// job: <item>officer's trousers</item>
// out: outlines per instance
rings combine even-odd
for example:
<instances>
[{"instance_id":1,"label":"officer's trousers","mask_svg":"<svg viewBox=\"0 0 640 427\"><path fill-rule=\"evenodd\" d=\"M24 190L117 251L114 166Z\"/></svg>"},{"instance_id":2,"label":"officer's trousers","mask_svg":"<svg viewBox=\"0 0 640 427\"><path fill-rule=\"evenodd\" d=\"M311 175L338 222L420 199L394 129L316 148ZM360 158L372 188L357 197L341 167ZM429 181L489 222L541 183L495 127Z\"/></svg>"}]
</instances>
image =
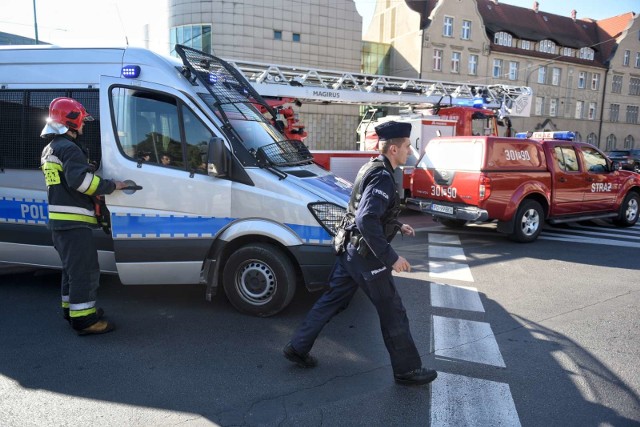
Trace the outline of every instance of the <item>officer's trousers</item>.
<instances>
[{"instance_id":1,"label":"officer's trousers","mask_svg":"<svg viewBox=\"0 0 640 427\"><path fill-rule=\"evenodd\" d=\"M411 335L405 309L398 294L390 270L385 268L371 270L363 269L363 264L354 258L363 259L357 255L353 256L346 252L338 257L329 281L330 289L323 294L310 311L303 322L296 331L291 341L293 348L300 353L305 354L309 352L322 329L331 318L341 311L346 308L359 286L364 291L376 308L380 321L380 325L385 344L390 356L392 366L394 374L402 374L421 367L421 359Z\"/></svg>"},{"instance_id":2,"label":"officer's trousers","mask_svg":"<svg viewBox=\"0 0 640 427\"><path fill-rule=\"evenodd\" d=\"M53 230L52 233L54 246L60 256L62 264L62 280L61 284L62 306L66 316L67 308L73 329L83 329L94 324L98 321L95 307L100 274L97 251L91 229L86 227L63 230Z\"/></svg>"}]
</instances>

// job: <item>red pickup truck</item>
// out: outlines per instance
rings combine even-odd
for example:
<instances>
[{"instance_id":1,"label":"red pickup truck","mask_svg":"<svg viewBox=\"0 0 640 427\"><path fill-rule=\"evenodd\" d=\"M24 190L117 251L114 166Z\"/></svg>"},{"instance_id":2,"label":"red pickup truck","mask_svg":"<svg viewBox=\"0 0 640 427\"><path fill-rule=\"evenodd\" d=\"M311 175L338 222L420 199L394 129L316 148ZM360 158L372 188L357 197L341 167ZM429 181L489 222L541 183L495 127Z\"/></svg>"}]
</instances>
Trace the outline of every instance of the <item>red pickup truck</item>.
<instances>
[{"instance_id":1,"label":"red pickup truck","mask_svg":"<svg viewBox=\"0 0 640 427\"><path fill-rule=\"evenodd\" d=\"M609 217L616 226L625 227L633 226L638 220L640 197L640 174L622 170L593 145L572 141L572 132L542 132L533 134L531 138L467 137L436 138L430 141L412 174L411 193L413 197L407 200L407 207L432 215L445 226L460 227L469 222L481 222L497 220L498 231L506 234L513 240L520 242L533 242L541 231L545 220L552 224Z\"/></svg>"}]
</instances>

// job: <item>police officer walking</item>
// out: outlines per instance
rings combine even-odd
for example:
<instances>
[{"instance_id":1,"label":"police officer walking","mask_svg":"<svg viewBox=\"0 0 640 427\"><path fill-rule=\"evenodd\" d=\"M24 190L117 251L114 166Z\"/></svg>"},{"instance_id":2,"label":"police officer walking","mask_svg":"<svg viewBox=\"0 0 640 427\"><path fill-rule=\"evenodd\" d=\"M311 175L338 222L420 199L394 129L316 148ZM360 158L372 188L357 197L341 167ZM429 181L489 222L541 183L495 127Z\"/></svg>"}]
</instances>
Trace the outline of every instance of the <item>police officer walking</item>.
<instances>
[{"instance_id":1,"label":"police officer walking","mask_svg":"<svg viewBox=\"0 0 640 427\"><path fill-rule=\"evenodd\" d=\"M79 102L73 99L63 97L54 99L50 104L48 121L41 133L42 138L54 138L42 151L41 164L48 190L48 225L52 231L53 243L62 261L62 281L61 285L63 316L79 335L100 334L112 331L115 327L113 323L101 318L103 314L102 310L95 307L100 273L97 251L91 230L98 227L92 196L112 193L114 190L126 187L126 183L101 178L94 173L94 166L89 163L87 151L77 138L82 135L85 122L93 119Z\"/></svg>"},{"instance_id":2,"label":"police officer walking","mask_svg":"<svg viewBox=\"0 0 640 427\"><path fill-rule=\"evenodd\" d=\"M379 125L375 129L380 141L381 156L371 160L360 169L355 181L346 215L336 236L336 246L339 254L329 281L329 290L320 297L283 350L285 358L302 367L309 368L317 365L317 359L309 353L317 337L327 322L335 315L346 307L358 288L362 288L377 310L385 344L390 356L395 381L400 384L409 385L427 384L437 378L437 372L422 367L421 359L410 332L409 324L403 304L394 284L391 269L397 272L410 271L410 263L394 251L390 243L398 230L405 235L415 235L413 228L398 221L400 201L393 173L396 167L405 163L410 152L410 124L391 121Z\"/></svg>"}]
</instances>

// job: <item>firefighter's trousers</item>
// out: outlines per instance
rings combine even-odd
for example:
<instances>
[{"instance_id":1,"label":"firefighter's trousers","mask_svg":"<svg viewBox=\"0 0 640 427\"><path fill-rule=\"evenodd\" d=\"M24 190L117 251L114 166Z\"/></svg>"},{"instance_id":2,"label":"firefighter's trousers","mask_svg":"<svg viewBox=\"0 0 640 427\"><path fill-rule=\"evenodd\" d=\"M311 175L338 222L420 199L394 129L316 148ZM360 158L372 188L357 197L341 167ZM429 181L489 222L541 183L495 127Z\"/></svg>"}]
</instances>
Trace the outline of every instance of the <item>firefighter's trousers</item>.
<instances>
[{"instance_id":1,"label":"firefighter's trousers","mask_svg":"<svg viewBox=\"0 0 640 427\"><path fill-rule=\"evenodd\" d=\"M72 327L79 330L92 325L98 321L96 310L96 300L100 274L97 251L91 228L74 228L66 230L53 230L52 233L54 245L62 261L62 280L61 284L62 306L65 313L67 308Z\"/></svg>"},{"instance_id":2,"label":"firefighter's trousers","mask_svg":"<svg viewBox=\"0 0 640 427\"><path fill-rule=\"evenodd\" d=\"M360 286L376 308L385 345L389 353L394 374L402 374L421 367L421 359L411 335L405 309L396 289L390 270L380 266L379 261L377 268L353 251L347 251L339 256L332 272L329 284L330 288L318 300L294 334L291 343L294 349L303 354L308 353L325 324L335 315L346 308L358 288Z\"/></svg>"}]
</instances>

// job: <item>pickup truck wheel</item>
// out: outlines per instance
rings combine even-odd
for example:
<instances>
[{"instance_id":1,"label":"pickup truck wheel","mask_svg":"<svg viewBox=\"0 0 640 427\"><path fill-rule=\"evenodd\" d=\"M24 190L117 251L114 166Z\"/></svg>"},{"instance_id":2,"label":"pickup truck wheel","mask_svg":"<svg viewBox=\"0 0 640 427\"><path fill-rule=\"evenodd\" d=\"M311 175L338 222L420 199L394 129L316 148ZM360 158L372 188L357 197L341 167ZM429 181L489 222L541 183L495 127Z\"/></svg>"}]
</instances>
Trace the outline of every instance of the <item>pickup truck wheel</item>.
<instances>
[{"instance_id":1,"label":"pickup truck wheel","mask_svg":"<svg viewBox=\"0 0 640 427\"><path fill-rule=\"evenodd\" d=\"M454 219L442 218L438 220L441 224L448 228L454 228L458 229L463 227L466 223L466 221L464 220Z\"/></svg>"},{"instance_id":2,"label":"pickup truck wheel","mask_svg":"<svg viewBox=\"0 0 640 427\"><path fill-rule=\"evenodd\" d=\"M630 227L634 225L638 220L639 211L640 203L640 196L634 192L630 192L625 198L620 208L620 216L612 222L619 227Z\"/></svg>"},{"instance_id":3,"label":"pickup truck wheel","mask_svg":"<svg viewBox=\"0 0 640 427\"><path fill-rule=\"evenodd\" d=\"M523 243L527 243L536 240L542 229L544 218L544 212L542 206L536 200L525 200L518 208L514 221L514 232L508 237L512 240Z\"/></svg>"},{"instance_id":4,"label":"pickup truck wheel","mask_svg":"<svg viewBox=\"0 0 640 427\"><path fill-rule=\"evenodd\" d=\"M278 248L269 244L256 243L243 246L232 254L223 268L222 276L225 293L231 303L238 311L257 316L266 317L276 314L286 307L290 302L295 292L296 284L296 275L291 260Z\"/></svg>"}]
</instances>

